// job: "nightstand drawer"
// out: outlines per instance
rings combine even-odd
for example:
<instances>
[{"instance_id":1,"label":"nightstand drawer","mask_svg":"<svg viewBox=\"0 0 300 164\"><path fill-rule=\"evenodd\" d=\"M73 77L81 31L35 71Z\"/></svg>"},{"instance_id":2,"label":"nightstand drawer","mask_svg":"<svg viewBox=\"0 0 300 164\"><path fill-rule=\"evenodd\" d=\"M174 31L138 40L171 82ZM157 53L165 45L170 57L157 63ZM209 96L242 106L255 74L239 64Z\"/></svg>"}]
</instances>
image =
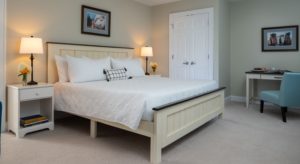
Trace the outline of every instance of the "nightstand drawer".
<instances>
[{"instance_id":1,"label":"nightstand drawer","mask_svg":"<svg viewBox=\"0 0 300 164\"><path fill-rule=\"evenodd\" d=\"M20 101L36 99L50 97L52 97L53 93L53 88L51 87L47 87L45 88L38 88L26 89L20 90Z\"/></svg>"}]
</instances>

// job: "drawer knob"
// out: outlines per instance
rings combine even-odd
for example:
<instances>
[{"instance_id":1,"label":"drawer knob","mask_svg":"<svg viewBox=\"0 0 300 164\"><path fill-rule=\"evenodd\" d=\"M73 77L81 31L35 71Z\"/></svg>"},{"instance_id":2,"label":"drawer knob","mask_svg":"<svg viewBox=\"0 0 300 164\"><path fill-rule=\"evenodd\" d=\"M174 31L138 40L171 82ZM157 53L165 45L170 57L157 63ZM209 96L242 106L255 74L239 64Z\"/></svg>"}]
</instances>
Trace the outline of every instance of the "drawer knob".
<instances>
[{"instance_id":1,"label":"drawer knob","mask_svg":"<svg viewBox=\"0 0 300 164\"><path fill-rule=\"evenodd\" d=\"M39 96L39 93L35 93L36 96Z\"/></svg>"}]
</instances>

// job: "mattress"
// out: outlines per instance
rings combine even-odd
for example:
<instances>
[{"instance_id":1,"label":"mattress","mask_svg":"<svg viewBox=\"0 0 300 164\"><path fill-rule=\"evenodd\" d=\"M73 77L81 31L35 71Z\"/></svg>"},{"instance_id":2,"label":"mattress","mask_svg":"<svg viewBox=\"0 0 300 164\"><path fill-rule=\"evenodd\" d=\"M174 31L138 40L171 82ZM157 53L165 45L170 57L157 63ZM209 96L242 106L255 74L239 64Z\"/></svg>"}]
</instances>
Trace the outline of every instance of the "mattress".
<instances>
[{"instance_id":1,"label":"mattress","mask_svg":"<svg viewBox=\"0 0 300 164\"><path fill-rule=\"evenodd\" d=\"M142 77L125 80L109 81L111 82L103 81L97 81L81 83L57 83L54 85L55 99L55 110L62 111L86 117L92 117L122 124L133 129L137 129L140 121L142 120L151 121L153 120L153 108L159 106L196 95L218 88L216 81L200 80L187 81L179 80L173 80L166 78L146 76L148 77Z\"/></svg>"}]
</instances>

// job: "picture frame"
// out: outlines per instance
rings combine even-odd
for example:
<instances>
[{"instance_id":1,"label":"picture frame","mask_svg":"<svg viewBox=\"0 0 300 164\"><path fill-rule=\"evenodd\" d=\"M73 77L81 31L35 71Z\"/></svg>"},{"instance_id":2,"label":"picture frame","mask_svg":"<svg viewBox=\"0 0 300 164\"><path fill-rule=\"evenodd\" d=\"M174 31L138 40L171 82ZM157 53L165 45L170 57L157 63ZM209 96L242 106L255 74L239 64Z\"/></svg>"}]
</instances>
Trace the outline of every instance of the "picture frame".
<instances>
[{"instance_id":1,"label":"picture frame","mask_svg":"<svg viewBox=\"0 0 300 164\"><path fill-rule=\"evenodd\" d=\"M299 29L298 25L293 25L295 26L288 26L272 27L262 28L262 51L265 52L287 51L298 51L299 49Z\"/></svg>"},{"instance_id":2,"label":"picture frame","mask_svg":"<svg viewBox=\"0 0 300 164\"><path fill-rule=\"evenodd\" d=\"M81 12L81 33L84 34L97 35L101 36L110 37L111 21L111 12L109 11L104 10L88 6L82 5Z\"/></svg>"}]
</instances>

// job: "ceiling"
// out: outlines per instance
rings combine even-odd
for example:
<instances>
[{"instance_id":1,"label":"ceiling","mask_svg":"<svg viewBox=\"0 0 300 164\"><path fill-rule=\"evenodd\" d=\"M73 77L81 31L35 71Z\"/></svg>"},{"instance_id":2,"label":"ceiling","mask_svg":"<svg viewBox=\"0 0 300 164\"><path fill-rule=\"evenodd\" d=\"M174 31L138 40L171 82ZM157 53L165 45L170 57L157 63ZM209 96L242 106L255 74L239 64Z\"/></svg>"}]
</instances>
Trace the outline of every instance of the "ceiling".
<instances>
[{"instance_id":1,"label":"ceiling","mask_svg":"<svg viewBox=\"0 0 300 164\"><path fill-rule=\"evenodd\" d=\"M181 0L134 0L136 1L144 4L150 6L154 6L164 4L174 2L179 1Z\"/></svg>"},{"instance_id":2,"label":"ceiling","mask_svg":"<svg viewBox=\"0 0 300 164\"><path fill-rule=\"evenodd\" d=\"M149 6L154 6L163 4L170 3L178 1L184 1L182 0L133 0L141 3L142 3ZM243 0L228 0L228 2L236 2L241 1Z\"/></svg>"}]
</instances>

